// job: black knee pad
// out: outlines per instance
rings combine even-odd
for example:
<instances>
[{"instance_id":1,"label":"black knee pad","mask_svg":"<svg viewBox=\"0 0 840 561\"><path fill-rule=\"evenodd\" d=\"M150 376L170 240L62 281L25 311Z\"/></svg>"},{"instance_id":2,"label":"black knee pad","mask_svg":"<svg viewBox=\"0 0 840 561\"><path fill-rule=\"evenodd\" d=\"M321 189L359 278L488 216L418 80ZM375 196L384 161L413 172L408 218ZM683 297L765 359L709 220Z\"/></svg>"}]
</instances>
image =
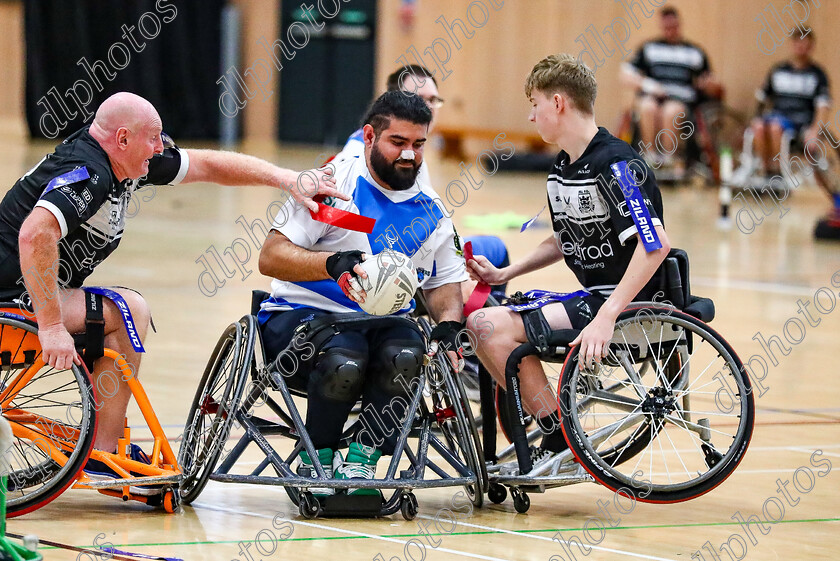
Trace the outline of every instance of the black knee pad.
<instances>
[{"instance_id":1,"label":"black knee pad","mask_svg":"<svg viewBox=\"0 0 840 561\"><path fill-rule=\"evenodd\" d=\"M310 392L314 391L326 399L339 402L357 401L364 383L364 375L366 368L366 357L361 353L352 350L336 348L329 348L318 357L309 384Z\"/></svg>"},{"instance_id":2,"label":"black knee pad","mask_svg":"<svg viewBox=\"0 0 840 561\"><path fill-rule=\"evenodd\" d=\"M407 396L414 392L423 360L424 350L418 342L409 340L405 341L390 341L382 347L379 353L378 367L376 373L378 386L391 395Z\"/></svg>"}]
</instances>

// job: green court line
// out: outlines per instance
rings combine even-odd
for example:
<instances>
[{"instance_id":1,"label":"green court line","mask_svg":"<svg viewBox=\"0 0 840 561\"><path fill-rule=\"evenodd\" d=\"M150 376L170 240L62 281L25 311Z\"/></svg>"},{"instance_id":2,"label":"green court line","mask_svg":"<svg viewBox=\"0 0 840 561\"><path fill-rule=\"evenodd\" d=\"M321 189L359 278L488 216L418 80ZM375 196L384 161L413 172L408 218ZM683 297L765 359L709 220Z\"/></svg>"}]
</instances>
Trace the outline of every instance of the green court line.
<instances>
[{"instance_id":1,"label":"green court line","mask_svg":"<svg viewBox=\"0 0 840 561\"><path fill-rule=\"evenodd\" d=\"M107 544L113 547L119 548L126 547L182 546L185 545L213 545L236 544L240 542L272 542L273 540L253 540L238 539L238 540L172 542L133 543L129 544ZM605 527L606 531L615 530L626 530L651 529L726 526L741 526L739 522L714 522L712 523L696 523L628 526ZM383 534L378 537L391 538L422 538L426 536L448 536L481 535L507 533L500 530L483 530L477 531L427 533L423 534ZM326 540L340 540L373 539L366 536L325 536L321 537L289 538L281 541L286 542L296 542ZM804 519L784 520L777 522L751 522L748 524L781 524L819 522L840 522L840 518L817 518L813 519ZM581 531L581 528L556 528L554 529L541 529L511 530L511 532L525 534L531 533L564 532ZM39 547L39 550L61 549L53 546ZM97 547L93 545L84 545L79 547L93 549Z\"/></svg>"}]
</instances>

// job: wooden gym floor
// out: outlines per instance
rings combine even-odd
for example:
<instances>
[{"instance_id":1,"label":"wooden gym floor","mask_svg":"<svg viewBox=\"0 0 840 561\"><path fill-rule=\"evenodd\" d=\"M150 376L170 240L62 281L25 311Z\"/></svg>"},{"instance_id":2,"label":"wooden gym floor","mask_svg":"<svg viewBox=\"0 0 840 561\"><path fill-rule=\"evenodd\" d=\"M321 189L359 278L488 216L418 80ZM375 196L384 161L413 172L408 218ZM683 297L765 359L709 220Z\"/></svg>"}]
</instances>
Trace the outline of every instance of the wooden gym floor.
<instances>
[{"instance_id":1,"label":"wooden gym floor","mask_svg":"<svg viewBox=\"0 0 840 561\"><path fill-rule=\"evenodd\" d=\"M638 504L624 515L617 512L611 491L593 484L582 484L531 495L531 510L517 515L510 500L469 512L461 506L454 528L445 515L458 489L417 491L421 516L409 523L398 515L377 520L302 520L282 489L211 483L193 505L174 515L86 491L69 491L45 508L9 522L9 531L81 547L109 543L124 551L189 560L351 559L355 560L460 559L510 560L631 559L672 560L705 559L835 559L840 539L840 411L837 357L840 309L822 314L810 309L819 321L785 357L776 349L776 359L763 382L767 392L756 400L757 422L746 460L724 484L699 499L675 505ZM159 188L129 221L122 245L93 275L91 284L121 284L139 289L150 302L158 332L149 336L140 376L169 438L177 440L205 362L223 327L248 311L250 289L269 286L256 270L258 251L250 244L249 276L229 279L211 299L200 292L197 283L203 268L196 262L211 245L222 253L237 237L249 241L236 218L265 219L266 207L280 196L268 188L223 188L211 184ZM798 299L811 301L822 286L836 296L840 287L840 244L815 243L811 235L815 220L827 209L827 199L811 185L791 195L788 215L767 217L751 234L716 229L717 191L687 187L663 190L667 228L673 244L691 255L693 292L715 299L718 315L712 325L724 335L744 360L762 351L756 334L784 336L785 322L798 316ZM492 233L503 237L516 260L548 235L549 229L491 231L467 226L466 216L512 211L530 218L545 204L543 174L498 174L491 178L456 211L454 219L462 235ZM53 147L0 139L0 183L4 190ZM312 168L319 151L248 144L241 149L296 169ZM575 289L575 279L561 264L512 283L511 288ZM777 525L741 527L736 517L779 513L773 505L784 500L784 517ZM457 165L430 156L432 175L439 186L459 178ZM810 484L805 469L798 473L800 487L812 484L811 492L779 489L777 479L789 480L805 465L816 475ZM94 559L90 556L43 546L46 560ZM593 550L567 549L553 537L598 544ZM136 407L129 414L132 425L139 423ZM133 434L142 443L145 435L138 427ZM811 456L831 462L813 466Z\"/></svg>"}]
</instances>

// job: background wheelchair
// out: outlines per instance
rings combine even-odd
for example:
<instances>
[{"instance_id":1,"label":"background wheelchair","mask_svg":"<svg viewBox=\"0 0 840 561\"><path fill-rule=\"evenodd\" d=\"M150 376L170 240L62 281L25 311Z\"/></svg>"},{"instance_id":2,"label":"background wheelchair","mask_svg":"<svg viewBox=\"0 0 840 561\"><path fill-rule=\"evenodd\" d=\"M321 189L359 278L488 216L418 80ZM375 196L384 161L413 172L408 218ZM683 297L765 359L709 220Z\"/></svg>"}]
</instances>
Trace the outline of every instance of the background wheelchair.
<instances>
[{"instance_id":1,"label":"background wheelchair","mask_svg":"<svg viewBox=\"0 0 840 561\"><path fill-rule=\"evenodd\" d=\"M267 364L256 314L266 293L254 291L251 313L228 326L213 351L189 412L178 458L185 475L181 485L182 498L188 504L198 497L209 480L283 486L303 517L332 516L388 516L400 510L404 519L413 520L419 509L413 489L454 486L463 486L473 505L480 506L489 485L477 431L462 385L443 353L427 357L419 381L410 394L400 436L384 477L372 480L335 480L324 471L305 428L295 397L305 397L304 393L287 386L278 361ZM312 343L316 349L331 336L343 330L364 327L408 326L422 333L427 340L431 330L428 321L398 317L376 317L361 313L334 315L309 322L291 342L287 351ZM395 491L389 497L376 495L354 496L338 493L321 498L312 495L311 488L345 489L349 487ZM291 466L304 448L313 460L317 478L304 478L294 473ZM237 464L252 443L257 447L260 460L253 470L237 469ZM355 433L358 421L351 421L343 436L343 445L348 446ZM234 426L245 430L241 436L230 438ZM228 451L223 448L228 439L234 444ZM281 394L279 403L271 395L272 391Z\"/></svg>"},{"instance_id":2,"label":"background wheelchair","mask_svg":"<svg viewBox=\"0 0 840 561\"><path fill-rule=\"evenodd\" d=\"M825 142L821 142L825 150L819 156L815 165L804 156L805 146L801 135L786 128L782 134L779 156L781 173L787 184L786 188L792 190L805 183L812 174L817 185L826 190L829 194L840 193L840 153ZM747 126L743 133L742 151L738 159L739 165L725 181L729 186L742 189L749 189L759 192L768 187L769 177L758 172L762 168L761 157L754 152L754 133L751 127ZM800 165L791 165L793 156L797 156L800 162L804 162L804 167ZM773 185L769 185L773 189L779 189Z\"/></svg>"},{"instance_id":3,"label":"background wheelchair","mask_svg":"<svg viewBox=\"0 0 840 561\"><path fill-rule=\"evenodd\" d=\"M178 487L180 472L176 458L142 386L124 360L112 349L104 349L104 355L114 362L117 375L126 380L154 438L151 466L133 461L124 454L130 443L130 432L127 424L116 454L93 449L101 388L95 388L87 368L75 364L67 370L56 370L43 362L36 325L17 303L0 303L0 403L3 415L11 424L15 442L7 456L9 464L7 510L8 516L18 516L35 510L55 499L69 487L95 489L101 493L164 508L168 512L177 512L180 502ZM92 481L82 470L88 458L95 458L125 477L120 479ZM74 335L80 355L84 353L84 334ZM137 487L162 486L160 490L148 494ZM141 477L132 476L130 472L139 473Z\"/></svg>"},{"instance_id":4,"label":"background wheelchair","mask_svg":"<svg viewBox=\"0 0 840 561\"><path fill-rule=\"evenodd\" d=\"M654 170L658 182L668 184L687 180L693 176L699 178L708 185L721 185L721 154L739 151L746 122L744 115L728 106L722 100L709 98L688 109L685 121L691 122L694 127L693 133L686 139L681 138L684 132L679 132L678 146L674 147L677 155L682 157L682 173L675 168L668 169L664 166ZM641 138L638 111L634 107L625 111L621 118L616 136L622 139L638 151ZM663 141L662 149L667 150L672 148L670 141ZM647 152L659 150L658 146L650 146Z\"/></svg>"},{"instance_id":5,"label":"background wheelchair","mask_svg":"<svg viewBox=\"0 0 840 561\"><path fill-rule=\"evenodd\" d=\"M741 462L750 441L755 416L751 385L739 357L726 341L705 323L714 319L713 301L690 295L687 256L682 250L672 250L655 280L669 301L633 303L617 320L608 356L592 368L584 368L577 360L577 348L568 345L580 332L576 330L552 331L517 348L508 359L505 372L507 392L498 389L501 426L513 443L497 454L492 397L488 397L489 374L483 370L484 447L491 481L488 496L495 504L504 501L510 488L516 510L525 513L531 505L527 493L585 481L596 481L621 494L646 502L671 503L697 498L723 482ZM562 431L569 448L535 469L532 465L528 445L541 437L539 428L526 432L517 371L522 358L534 355L544 362L563 362L556 384Z\"/></svg>"}]
</instances>

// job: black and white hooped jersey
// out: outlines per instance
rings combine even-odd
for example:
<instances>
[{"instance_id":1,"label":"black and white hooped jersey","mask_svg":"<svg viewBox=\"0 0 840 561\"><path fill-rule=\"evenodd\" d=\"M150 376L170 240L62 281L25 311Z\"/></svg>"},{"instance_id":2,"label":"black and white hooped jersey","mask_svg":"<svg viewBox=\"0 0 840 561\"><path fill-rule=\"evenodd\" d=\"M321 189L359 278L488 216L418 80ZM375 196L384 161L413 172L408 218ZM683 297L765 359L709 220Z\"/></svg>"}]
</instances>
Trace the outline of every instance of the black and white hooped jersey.
<instances>
[{"instance_id":1,"label":"black and white hooped jersey","mask_svg":"<svg viewBox=\"0 0 840 561\"><path fill-rule=\"evenodd\" d=\"M564 150L558 154L547 182L548 200L555 238L567 264L587 291L605 298L609 296L622 278L630 262L638 240L642 241L648 251L661 247L654 226L662 226L662 198L653 173L638 154L628 144L613 136L604 128L600 128L580 158L570 164L568 155Z\"/></svg>"},{"instance_id":2,"label":"black and white hooped jersey","mask_svg":"<svg viewBox=\"0 0 840 561\"><path fill-rule=\"evenodd\" d=\"M790 62L783 62L773 67L768 75L763 88L756 93L760 102L770 101L772 105L772 111L781 114L792 122L798 127L804 127L811 124L817 107L830 105L831 100L830 95L829 80L823 69L818 65L813 63L802 69L795 68Z\"/></svg>"},{"instance_id":3,"label":"black and white hooped jersey","mask_svg":"<svg viewBox=\"0 0 840 561\"><path fill-rule=\"evenodd\" d=\"M18 238L23 222L36 206L53 213L60 227L58 282L62 287L79 288L96 266L115 250L121 241L126 217L135 214L130 211L139 201L131 199L136 190L147 185L178 184L186 175L190 162L186 151L178 149L164 134L164 152L149 160L149 173L141 179L117 181L106 153L84 127L66 139L15 183L0 203L0 263L4 264L0 276L0 288L22 287Z\"/></svg>"},{"instance_id":4,"label":"black and white hooped jersey","mask_svg":"<svg viewBox=\"0 0 840 561\"><path fill-rule=\"evenodd\" d=\"M686 41L681 41L677 43L670 43L662 39L645 42L639 49L631 64L640 73L661 83L663 87L669 96L689 104L697 103L699 99L698 91L694 84L696 79L703 74L710 71L708 59L702 48Z\"/></svg>"}]
</instances>

